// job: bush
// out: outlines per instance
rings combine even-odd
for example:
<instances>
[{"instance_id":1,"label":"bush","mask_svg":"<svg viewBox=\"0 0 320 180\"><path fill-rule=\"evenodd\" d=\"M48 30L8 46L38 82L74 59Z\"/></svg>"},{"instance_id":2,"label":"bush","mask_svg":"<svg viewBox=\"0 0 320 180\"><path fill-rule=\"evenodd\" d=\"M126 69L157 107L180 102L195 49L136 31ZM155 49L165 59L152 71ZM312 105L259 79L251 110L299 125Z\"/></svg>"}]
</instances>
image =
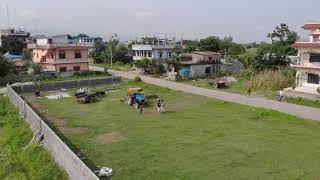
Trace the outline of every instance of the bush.
<instances>
[{"instance_id":1,"label":"bush","mask_svg":"<svg viewBox=\"0 0 320 180\"><path fill-rule=\"evenodd\" d=\"M318 93L320 93L320 87L318 87L317 90Z\"/></svg>"},{"instance_id":2,"label":"bush","mask_svg":"<svg viewBox=\"0 0 320 180\"><path fill-rule=\"evenodd\" d=\"M239 77L244 79L248 80L252 79L255 75L255 73L254 69L250 68L247 69L243 70L242 70L239 75Z\"/></svg>"},{"instance_id":3,"label":"bush","mask_svg":"<svg viewBox=\"0 0 320 180\"><path fill-rule=\"evenodd\" d=\"M165 68L163 64L158 64L157 66L156 64L155 71L156 76L157 75L161 75L165 73L165 71L166 73Z\"/></svg>"},{"instance_id":4,"label":"bush","mask_svg":"<svg viewBox=\"0 0 320 180\"><path fill-rule=\"evenodd\" d=\"M133 81L136 82L142 82L142 79L138 76L136 76Z\"/></svg>"},{"instance_id":5,"label":"bush","mask_svg":"<svg viewBox=\"0 0 320 180\"><path fill-rule=\"evenodd\" d=\"M218 71L215 76L218 77L222 77L231 75L230 74L230 73L226 71Z\"/></svg>"},{"instance_id":6,"label":"bush","mask_svg":"<svg viewBox=\"0 0 320 180\"><path fill-rule=\"evenodd\" d=\"M258 74L253 77L249 84L249 87L253 90L265 90L276 91L285 88L293 86L295 83L295 76L292 74L279 71L266 70L268 71L264 71Z\"/></svg>"}]
</instances>

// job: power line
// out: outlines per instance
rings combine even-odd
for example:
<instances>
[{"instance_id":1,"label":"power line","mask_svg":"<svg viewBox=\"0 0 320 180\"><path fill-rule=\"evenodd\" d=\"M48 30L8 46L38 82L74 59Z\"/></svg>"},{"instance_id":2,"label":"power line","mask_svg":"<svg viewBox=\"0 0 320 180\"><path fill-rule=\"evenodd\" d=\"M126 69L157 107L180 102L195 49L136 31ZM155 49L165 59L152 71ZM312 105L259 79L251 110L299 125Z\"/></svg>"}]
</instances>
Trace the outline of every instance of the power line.
<instances>
[{"instance_id":1,"label":"power line","mask_svg":"<svg viewBox=\"0 0 320 180\"><path fill-rule=\"evenodd\" d=\"M10 16L8 4L6 4L7 18L7 27L9 30L10 26Z\"/></svg>"}]
</instances>

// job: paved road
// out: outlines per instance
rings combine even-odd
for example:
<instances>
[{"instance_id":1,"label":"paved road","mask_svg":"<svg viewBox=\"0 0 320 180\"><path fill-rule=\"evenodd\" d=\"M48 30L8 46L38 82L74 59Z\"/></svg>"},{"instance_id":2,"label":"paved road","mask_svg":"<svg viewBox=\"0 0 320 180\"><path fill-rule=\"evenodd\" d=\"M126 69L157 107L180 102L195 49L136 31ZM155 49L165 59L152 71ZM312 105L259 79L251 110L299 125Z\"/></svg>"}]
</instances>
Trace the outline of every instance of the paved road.
<instances>
[{"instance_id":1,"label":"paved road","mask_svg":"<svg viewBox=\"0 0 320 180\"><path fill-rule=\"evenodd\" d=\"M271 100L261 97L250 97L242 95L230 93L214 90L207 89L184 84L151 77L146 76L138 75L132 72L124 72L118 71L110 70L108 71L114 75L124 77L122 78L132 79L137 76L141 77L142 80L147 83L152 84L163 87L166 87L171 89L204 96L208 97L236 103L252 106L275 110L281 112L293 115L299 117L313 120L320 121L320 109L304 106L287 103L283 103L276 101ZM90 69L95 70L103 70L103 68L95 67L90 65Z\"/></svg>"}]
</instances>

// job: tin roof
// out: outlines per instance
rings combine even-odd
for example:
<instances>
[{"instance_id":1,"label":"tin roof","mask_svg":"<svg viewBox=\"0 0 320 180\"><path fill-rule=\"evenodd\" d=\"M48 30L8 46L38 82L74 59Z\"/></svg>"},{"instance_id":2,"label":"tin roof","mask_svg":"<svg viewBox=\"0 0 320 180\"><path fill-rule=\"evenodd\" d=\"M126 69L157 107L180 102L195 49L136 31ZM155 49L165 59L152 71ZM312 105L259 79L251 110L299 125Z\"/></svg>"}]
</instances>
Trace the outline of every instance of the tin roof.
<instances>
[{"instance_id":1,"label":"tin roof","mask_svg":"<svg viewBox=\"0 0 320 180\"><path fill-rule=\"evenodd\" d=\"M301 27L306 30L311 30L320 29L320 23L308 23L303 26Z\"/></svg>"},{"instance_id":2,"label":"tin roof","mask_svg":"<svg viewBox=\"0 0 320 180\"><path fill-rule=\"evenodd\" d=\"M320 48L320 42L297 42L293 44L290 46L293 48L299 49L300 48Z\"/></svg>"}]
</instances>

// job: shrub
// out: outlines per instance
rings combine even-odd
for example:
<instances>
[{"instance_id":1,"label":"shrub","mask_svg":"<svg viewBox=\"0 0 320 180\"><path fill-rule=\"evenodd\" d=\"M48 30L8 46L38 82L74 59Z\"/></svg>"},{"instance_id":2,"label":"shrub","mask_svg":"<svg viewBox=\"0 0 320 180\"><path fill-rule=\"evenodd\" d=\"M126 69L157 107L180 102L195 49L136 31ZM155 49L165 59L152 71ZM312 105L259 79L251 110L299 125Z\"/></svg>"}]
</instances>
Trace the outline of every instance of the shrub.
<instances>
[{"instance_id":1,"label":"shrub","mask_svg":"<svg viewBox=\"0 0 320 180\"><path fill-rule=\"evenodd\" d=\"M254 78L255 72L253 68L248 68L246 69L241 71L239 75L239 77L244 79L248 80L252 79L253 76Z\"/></svg>"},{"instance_id":2,"label":"shrub","mask_svg":"<svg viewBox=\"0 0 320 180\"><path fill-rule=\"evenodd\" d=\"M285 73L280 71L276 71L268 70L269 71L264 71L258 74L253 77L249 84L249 88L250 86L252 90L267 90L274 91L279 90L284 88L293 86L295 83L295 77L293 74L289 73Z\"/></svg>"},{"instance_id":3,"label":"shrub","mask_svg":"<svg viewBox=\"0 0 320 180\"><path fill-rule=\"evenodd\" d=\"M164 65L160 64L158 64L157 66L156 64L155 71L156 76L157 75L161 75L165 73L165 69Z\"/></svg>"},{"instance_id":4,"label":"shrub","mask_svg":"<svg viewBox=\"0 0 320 180\"><path fill-rule=\"evenodd\" d=\"M318 87L317 90L318 93L320 93L320 87Z\"/></svg>"},{"instance_id":5,"label":"shrub","mask_svg":"<svg viewBox=\"0 0 320 180\"><path fill-rule=\"evenodd\" d=\"M226 71L218 71L215 76L218 77L222 77L231 75L230 74L230 73Z\"/></svg>"},{"instance_id":6,"label":"shrub","mask_svg":"<svg viewBox=\"0 0 320 180\"><path fill-rule=\"evenodd\" d=\"M137 75L134 79L135 82L141 82L143 80L138 76Z\"/></svg>"}]
</instances>

